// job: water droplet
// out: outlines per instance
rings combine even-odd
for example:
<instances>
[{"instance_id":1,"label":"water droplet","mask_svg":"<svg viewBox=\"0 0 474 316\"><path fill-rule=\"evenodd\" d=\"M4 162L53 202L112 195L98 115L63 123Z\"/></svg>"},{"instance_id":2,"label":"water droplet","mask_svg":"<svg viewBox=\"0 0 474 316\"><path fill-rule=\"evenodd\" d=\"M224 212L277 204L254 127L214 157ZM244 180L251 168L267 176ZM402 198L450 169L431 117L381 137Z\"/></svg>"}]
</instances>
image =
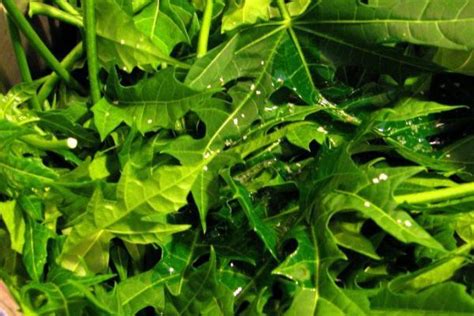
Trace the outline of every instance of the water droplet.
<instances>
[{"instance_id":1,"label":"water droplet","mask_svg":"<svg viewBox=\"0 0 474 316\"><path fill-rule=\"evenodd\" d=\"M229 145L230 147L233 143L231 139L226 139L225 142L225 146L229 147Z\"/></svg>"},{"instance_id":2,"label":"water droplet","mask_svg":"<svg viewBox=\"0 0 474 316\"><path fill-rule=\"evenodd\" d=\"M204 172L208 171L208 166L207 165L203 167L203 171L206 171Z\"/></svg>"},{"instance_id":3,"label":"water droplet","mask_svg":"<svg viewBox=\"0 0 474 316\"><path fill-rule=\"evenodd\" d=\"M208 86L207 84L207 89L210 89L212 87L210 83Z\"/></svg>"},{"instance_id":4,"label":"water droplet","mask_svg":"<svg viewBox=\"0 0 474 316\"><path fill-rule=\"evenodd\" d=\"M401 219L397 219L397 223L400 224L402 223L402 220Z\"/></svg>"},{"instance_id":5,"label":"water droplet","mask_svg":"<svg viewBox=\"0 0 474 316\"><path fill-rule=\"evenodd\" d=\"M211 153L207 151L203 154L203 156L206 160L207 159L210 157Z\"/></svg>"},{"instance_id":6,"label":"water droplet","mask_svg":"<svg viewBox=\"0 0 474 316\"><path fill-rule=\"evenodd\" d=\"M265 63L265 61L263 60L261 60L260 64L263 66Z\"/></svg>"},{"instance_id":7,"label":"water droplet","mask_svg":"<svg viewBox=\"0 0 474 316\"><path fill-rule=\"evenodd\" d=\"M234 267L234 263L232 262L230 262L230 267L234 268L232 267Z\"/></svg>"},{"instance_id":8,"label":"water droplet","mask_svg":"<svg viewBox=\"0 0 474 316\"><path fill-rule=\"evenodd\" d=\"M454 82L454 86L458 88L462 85L458 82Z\"/></svg>"},{"instance_id":9,"label":"water droplet","mask_svg":"<svg viewBox=\"0 0 474 316\"><path fill-rule=\"evenodd\" d=\"M148 124L152 124L153 120L152 119L148 119L147 122Z\"/></svg>"},{"instance_id":10,"label":"water droplet","mask_svg":"<svg viewBox=\"0 0 474 316\"><path fill-rule=\"evenodd\" d=\"M450 158L452 156L450 154L446 154L446 158Z\"/></svg>"},{"instance_id":11,"label":"water droplet","mask_svg":"<svg viewBox=\"0 0 474 316\"><path fill-rule=\"evenodd\" d=\"M295 91L296 93L297 89L296 87L295 87L293 87L293 91Z\"/></svg>"},{"instance_id":12,"label":"water droplet","mask_svg":"<svg viewBox=\"0 0 474 316\"><path fill-rule=\"evenodd\" d=\"M118 100L114 100L112 103L115 105L118 105L119 103L119 101Z\"/></svg>"},{"instance_id":13,"label":"water droplet","mask_svg":"<svg viewBox=\"0 0 474 316\"><path fill-rule=\"evenodd\" d=\"M260 95L261 93L260 89L259 91L258 89L256 92L257 95Z\"/></svg>"},{"instance_id":14,"label":"water droplet","mask_svg":"<svg viewBox=\"0 0 474 316\"><path fill-rule=\"evenodd\" d=\"M373 178L372 181L374 184L377 184L381 181L377 178Z\"/></svg>"},{"instance_id":15,"label":"water droplet","mask_svg":"<svg viewBox=\"0 0 474 316\"><path fill-rule=\"evenodd\" d=\"M242 287L238 287L233 293L234 296L238 296L241 292L242 291Z\"/></svg>"},{"instance_id":16,"label":"water droplet","mask_svg":"<svg viewBox=\"0 0 474 316\"><path fill-rule=\"evenodd\" d=\"M223 77L222 77L220 77L219 80L222 86L225 82Z\"/></svg>"},{"instance_id":17,"label":"water droplet","mask_svg":"<svg viewBox=\"0 0 474 316\"><path fill-rule=\"evenodd\" d=\"M233 121L234 125L238 125L238 118L234 118Z\"/></svg>"},{"instance_id":18,"label":"water droplet","mask_svg":"<svg viewBox=\"0 0 474 316\"><path fill-rule=\"evenodd\" d=\"M368 208L369 207L371 206L370 202L366 201L364 202L364 206Z\"/></svg>"},{"instance_id":19,"label":"water droplet","mask_svg":"<svg viewBox=\"0 0 474 316\"><path fill-rule=\"evenodd\" d=\"M125 65L122 69L124 70L122 71L127 71L128 70L126 66Z\"/></svg>"},{"instance_id":20,"label":"water droplet","mask_svg":"<svg viewBox=\"0 0 474 316\"><path fill-rule=\"evenodd\" d=\"M105 117L107 117L111 115L109 114L111 113L107 112L105 113Z\"/></svg>"},{"instance_id":21,"label":"water droplet","mask_svg":"<svg viewBox=\"0 0 474 316\"><path fill-rule=\"evenodd\" d=\"M168 272L169 270L170 275L171 274L175 271L173 267L169 267Z\"/></svg>"},{"instance_id":22,"label":"water droplet","mask_svg":"<svg viewBox=\"0 0 474 316\"><path fill-rule=\"evenodd\" d=\"M241 115L242 118L245 118L245 114L243 112Z\"/></svg>"},{"instance_id":23,"label":"water droplet","mask_svg":"<svg viewBox=\"0 0 474 316\"><path fill-rule=\"evenodd\" d=\"M328 132L323 126L319 126L317 130L319 132L326 134L328 134Z\"/></svg>"},{"instance_id":24,"label":"water droplet","mask_svg":"<svg viewBox=\"0 0 474 316\"><path fill-rule=\"evenodd\" d=\"M379 179L382 181L384 181L388 180L388 175L384 173L382 173L379 175Z\"/></svg>"},{"instance_id":25,"label":"water droplet","mask_svg":"<svg viewBox=\"0 0 474 316\"><path fill-rule=\"evenodd\" d=\"M67 146L71 149L75 149L77 147L78 143L77 139L73 138L74 137L70 137L66 139Z\"/></svg>"},{"instance_id":26,"label":"water droplet","mask_svg":"<svg viewBox=\"0 0 474 316\"><path fill-rule=\"evenodd\" d=\"M120 42L121 45L124 45L125 44L125 40L123 39L121 39Z\"/></svg>"},{"instance_id":27,"label":"water droplet","mask_svg":"<svg viewBox=\"0 0 474 316\"><path fill-rule=\"evenodd\" d=\"M246 140L248 138L247 135L244 135L243 138L243 140Z\"/></svg>"},{"instance_id":28,"label":"water droplet","mask_svg":"<svg viewBox=\"0 0 474 316\"><path fill-rule=\"evenodd\" d=\"M404 224L406 227L411 227L413 224L410 222L412 221L406 220L405 219Z\"/></svg>"},{"instance_id":29,"label":"water droplet","mask_svg":"<svg viewBox=\"0 0 474 316\"><path fill-rule=\"evenodd\" d=\"M49 192L51 188L49 187L45 187L44 190L45 192Z\"/></svg>"},{"instance_id":30,"label":"water droplet","mask_svg":"<svg viewBox=\"0 0 474 316\"><path fill-rule=\"evenodd\" d=\"M253 83L250 87L250 90L253 91L256 89L255 83L254 85Z\"/></svg>"},{"instance_id":31,"label":"water droplet","mask_svg":"<svg viewBox=\"0 0 474 316\"><path fill-rule=\"evenodd\" d=\"M277 82L282 83L285 81L281 78L277 78Z\"/></svg>"}]
</instances>

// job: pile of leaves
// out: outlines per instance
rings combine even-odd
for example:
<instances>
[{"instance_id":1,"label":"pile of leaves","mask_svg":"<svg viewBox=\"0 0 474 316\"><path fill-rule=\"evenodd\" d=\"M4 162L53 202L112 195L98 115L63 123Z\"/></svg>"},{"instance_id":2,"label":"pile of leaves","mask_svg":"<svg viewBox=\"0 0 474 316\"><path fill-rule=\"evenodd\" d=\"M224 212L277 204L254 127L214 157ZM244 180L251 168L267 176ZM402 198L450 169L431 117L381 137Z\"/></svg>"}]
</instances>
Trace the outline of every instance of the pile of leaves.
<instances>
[{"instance_id":1,"label":"pile of leaves","mask_svg":"<svg viewBox=\"0 0 474 316\"><path fill-rule=\"evenodd\" d=\"M59 0L29 3L29 16L43 15L61 25L55 48L48 49L12 0L2 0L11 20L10 31L24 80L0 98L0 276L25 315L409 315L474 315L474 267L471 254L474 241L474 162L473 98L474 0L412 0L230 0L132 0ZM20 32L54 72L32 79L19 38Z\"/></svg>"}]
</instances>

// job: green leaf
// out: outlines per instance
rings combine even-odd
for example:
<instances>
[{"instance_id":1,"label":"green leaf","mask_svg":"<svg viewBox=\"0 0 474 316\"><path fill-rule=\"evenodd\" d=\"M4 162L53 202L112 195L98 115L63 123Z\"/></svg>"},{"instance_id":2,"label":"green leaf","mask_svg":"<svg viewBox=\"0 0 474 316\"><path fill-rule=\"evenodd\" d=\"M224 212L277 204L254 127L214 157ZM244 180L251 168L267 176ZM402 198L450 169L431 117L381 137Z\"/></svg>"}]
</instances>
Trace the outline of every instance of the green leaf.
<instances>
[{"instance_id":1,"label":"green leaf","mask_svg":"<svg viewBox=\"0 0 474 316\"><path fill-rule=\"evenodd\" d=\"M181 42L186 43L190 42L184 23L176 12L174 12L169 0L163 0L158 2L153 1L137 14L134 18L136 27L150 38L155 45L163 52L167 55L169 55L174 47Z\"/></svg>"},{"instance_id":2,"label":"green leaf","mask_svg":"<svg viewBox=\"0 0 474 316\"><path fill-rule=\"evenodd\" d=\"M298 286L297 291L294 296L291 305L284 315L301 315L299 314L324 315L330 310L335 315L345 315L349 314L358 315L366 315L349 297L344 294L342 290L335 285L327 270L331 263L338 257L340 257L340 252L335 257L331 257L332 254L328 252L327 244L322 237L325 236L331 239L333 238L326 233L329 231L322 226L321 233L316 233L313 228L308 229L299 227L289 233L286 238L295 240L298 245L295 251L288 256L272 273L284 276L294 281Z\"/></svg>"},{"instance_id":3,"label":"green leaf","mask_svg":"<svg viewBox=\"0 0 474 316\"><path fill-rule=\"evenodd\" d=\"M452 282L448 282L435 286L429 288L417 294L402 294L394 293L387 289L385 289L370 299L371 315L402 315L408 313L411 315L424 315L432 313L438 315L471 315L474 311L474 301L470 295L465 290L464 286Z\"/></svg>"},{"instance_id":4,"label":"green leaf","mask_svg":"<svg viewBox=\"0 0 474 316\"><path fill-rule=\"evenodd\" d=\"M53 170L45 166L39 158L20 158L10 154L0 153L0 176L4 179L0 185L0 192L12 192L12 188L22 189L24 188L33 189L42 188L46 185L51 186L58 177L57 173Z\"/></svg>"},{"instance_id":5,"label":"green leaf","mask_svg":"<svg viewBox=\"0 0 474 316\"><path fill-rule=\"evenodd\" d=\"M48 240L53 237L52 233L47 227L37 223L32 220L27 220L24 249L23 250L23 262L30 277L35 281L40 281L47 258L47 248Z\"/></svg>"},{"instance_id":6,"label":"green leaf","mask_svg":"<svg viewBox=\"0 0 474 316\"><path fill-rule=\"evenodd\" d=\"M135 26L133 19L117 4L112 0L98 1L95 7L96 11L96 25L98 52L98 56L103 65L109 69L116 65L125 71L130 72L136 67L150 70L156 68L160 63L165 62L174 65L184 65L170 57L158 47Z\"/></svg>"},{"instance_id":7,"label":"green leaf","mask_svg":"<svg viewBox=\"0 0 474 316\"><path fill-rule=\"evenodd\" d=\"M406 42L421 45L430 45L440 47L465 50L474 48L474 41L466 30L474 26L471 16L472 7L470 2L462 1L447 3L443 1L422 0L415 3L404 1L394 1L371 5L365 5L361 1L331 0L322 0L310 12L311 21L306 23L319 32L342 39L354 42L358 42L370 45L381 43Z\"/></svg>"},{"instance_id":8,"label":"green leaf","mask_svg":"<svg viewBox=\"0 0 474 316\"><path fill-rule=\"evenodd\" d=\"M467 51L461 50L443 49L439 49L434 57L434 61L440 65L452 71L468 75L474 75L474 51L472 50Z\"/></svg>"},{"instance_id":9,"label":"green leaf","mask_svg":"<svg viewBox=\"0 0 474 316\"><path fill-rule=\"evenodd\" d=\"M156 73L154 76L142 80L134 86L128 87L121 86L119 82L117 73L114 71L110 74L108 85L108 94L111 102L102 100L93 107L96 125L101 135L102 139L123 121L128 125L136 128L142 133L156 130L160 127L169 128L175 128L176 121L182 117L192 106L196 106L208 99L216 90L197 91L188 87L177 81L174 75L174 70L170 68Z\"/></svg>"},{"instance_id":10,"label":"green leaf","mask_svg":"<svg viewBox=\"0 0 474 316\"><path fill-rule=\"evenodd\" d=\"M249 193L241 184L233 180L229 170L223 172L222 176L229 186L230 186L233 193L233 197L237 199L242 209L246 215L250 225L257 235L258 235L265 245L268 251L276 258L277 256L276 252L277 240L278 237L275 231L264 222L261 217L265 210L263 209L262 205L254 206Z\"/></svg>"},{"instance_id":11,"label":"green leaf","mask_svg":"<svg viewBox=\"0 0 474 316\"><path fill-rule=\"evenodd\" d=\"M361 225L351 223L337 222L330 227L333 235L336 240L337 244L354 251L376 260L380 260L381 259L378 254L377 254L373 245L370 241L360 233Z\"/></svg>"},{"instance_id":12,"label":"green leaf","mask_svg":"<svg viewBox=\"0 0 474 316\"><path fill-rule=\"evenodd\" d=\"M209 262L203 265L196 270L190 273L186 278L180 296L175 296L167 291L167 302L164 312L168 315L193 315L200 312L204 315L233 315L233 293L217 281L216 270L216 255L212 248Z\"/></svg>"},{"instance_id":13,"label":"green leaf","mask_svg":"<svg viewBox=\"0 0 474 316\"><path fill-rule=\"evenodd\" d=\"M25 237L26 227L24 218L21 209L17 206L16 201L10 201L6 202L0 202L0 214L2 219L8 230L10 237L11 248L15 251L19 253L23 253L23 249L25 242Z\"/></svg>"},{"instance_id":14,"label":"green leaf","mask_svg":"<svg viewBox=\"0 0 474 316\"><path fill-rule=\"evenodd\" d=\"M400 100L394 105L392 109L388 110L383 110L378 113L380 116L380 120L387 121L402 121L411 120L422 116L426 116L431 114L438 113L455 110L464 107L462 106L450 106L431 101L427 101L414 98L410 97L411 98L404 98Z\"/></svg>"},{"instance_id":15,"label":"green leaf","mask_svg":"<svg viewBox=\"0 0 474 316\"><path fill-rule=\"evenodd\" d=\"M292 128L288 130L286 137L288 141L297 146L310 151L309 145L314 139L317 143L322 144L326 138L327 131L321 126L312 122L303 122L301 123L292 125Z\"/></svg>"},{"instance_id":16,"label":"green leaf","mask_svg":"<svg viewBox=\"0 0 474 316\"><path fill-rule=\"evenodd\" d=\"M238 3L234 0L230 0L230 5L228 9L224 14L222 21L222 32L230 31L240 26L244 25L253 24L260 20L265 21L269 19L269 12L271 0L243 0Z\"/></svg>"},{"instance_id":17,"label":"green leaf","mask_svg":"<svg viewBox=\"0 0 474 316\"><path fill-rule=\"evenodd\" d=\"M470 244L474 244L474 212L469 212L467 213L461 214L457 216L456 217L456 232L459 236L461 238L467 243Z\"/></svg>"},{"instance_id":18,"label":"green leaf","mask_svg":"<svg viewBox=\"0 0 474 316\"><path fill-rule=\"evenodd\" d=\"M109 249L109 241L115 236L132 243L163 243L163 238L177 232L187 229L189 225L172 225L167 222L163 215L176 211L182 206L186 204L186 198L197 175L198 171L202 169L202 165L190 167L174 166L165 166L157 169L145 178L140 178L139 172L130 163L126 165L117 188L117 202L104 199L99 190L95 193L88 206L88 212L84 217L83 221L75 226L66 241L59 261L64 268L83 275L89 270L96 272L104 271L108 263ZM146 221L144 217L150 217Z\"/></svg>"}]
</instances>

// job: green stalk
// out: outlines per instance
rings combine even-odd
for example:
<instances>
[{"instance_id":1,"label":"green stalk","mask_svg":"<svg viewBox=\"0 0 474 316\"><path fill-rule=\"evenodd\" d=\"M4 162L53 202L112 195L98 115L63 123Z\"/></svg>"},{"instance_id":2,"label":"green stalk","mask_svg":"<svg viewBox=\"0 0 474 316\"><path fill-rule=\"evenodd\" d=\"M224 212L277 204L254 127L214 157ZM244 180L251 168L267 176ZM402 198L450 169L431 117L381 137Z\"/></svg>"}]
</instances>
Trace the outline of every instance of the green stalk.
<instances>
[{"instance_id":1,"label":"green stalk","mask_svg":"<svg viewBox=\"0 0 474 316\"><path fill-rule=\"evenodd\" d=\"M38 94L38 98L42 104L46 100L60 79L56 73L53 73L46 77L45 82L40 89ZM80 41L68 54L62 61L61 64L65 69L71 69L74 64L82 57L83 53L83 45Z\"/></svg>"},{"instance_id":2,"label":"green stalk","mask_svg":"<svg viewBox=\"0 0 474 316\"><path fill-rule=\"evenodd\" d=\"M70 24L77 27L83 27L83 22L80 16L76 16L52 6L38 2L31 2L29 6L29 15L43 15L51 18L56 19L62 22Z\"/></svg>"},{"instance_id":3,"label":"green stalk","mask_svg":"<svg viewBox=\"0 0 474 316\"><path fill-rule=\"evenodd\" d=\"M88 70L89 79L91 94L92 103L95 104L99 101L101 97L98 77L99 67L97 56L96 30L95 11L95 0L84 0L83 5L83 10L84 14L83 18L85 29L85 39Z\"/></svg>"},{"instance_id":4,"label":"green stalk","mask_svg":"<svg viewBox=\"0 0 474 316\"><path fill-rule=\"evenodd\" d=\"M23 15L16 6L14 0L2 0L3 4L9 15L28 40L31 45L37 52L43 58L50 68L54 70L69 86L79 91L84 92L84 89L80 85L59 62L44 43Z\"/></svg>"},{"instance_id":5,"label":"green stalk","mask_svg":"<svg viewBox=\"0 0 474 316\"><path fill-rule=\"evenodd\" d=\"M199 35L197 51L197 58L201 58L202 57L207 53L209 37L211 26L213 10L213 1L215 0L207 0L206 5L203 16L202 24L201 29Z\"/></svg>"},{"instance_id":6,"label":"green stalk","mask_svg":"<svg viewBox=\"0 0 474 316\"><path fill-rule=\"evenodd\" d=\"M8 18L9 31L13 47L16 57L21 77L23 82L30 83L33 81L25 52L21 43L21 38L18 30L11 19ZM33 109L38 111L41 110L41 106L36 95L35 95L30 99L30 104Z\"/></svg>"},{"instance_id":7,"label":"green stalk","mask_svg":"<svg viewBox=\"0 0 474 316\"><path fill-rule=\"evenodd\" d=\"M452 187L417 193L402 195L395 197L395 201L399 204L405 203L412 204L416 204L431 203L449 200L463 197L474 194L474 182L471 182Z\"/></svg>"},{"instance_id":8,"label":"green stalk","mask_svg":"<svg viewBox=\"0 0 474 316\"><path fill-rule=\"evenodd\" d=\"M54 1L58 7L62 9L62 10L71 14L80 16L79 12L69 3L65 0L54 0ZM30 6L31 4L33 2L30 2Z\"/></svg>"},{"instance_id":9,"label":"green stalk","mask_svg":"<svg viewBox=\"0 0 474 316\"><path fill-rule=\"evenodd\" d=\"M279 10L283 18L286 22L290 22L291 21L291 17L288 10L284 0L277 0L277 4L279 8Z\"/></svg>"},{"instance_id":10,"label":"green stalk","mask_svg":"<svg viewBox=\"0 0 474 316\"><path fill-rule=\"evenodd\" d=\"M39 149L46 150L56 150L73 149L77 147L77 140L74 138L70 138L59 140L47 140L37 135L26 135L21 137L20 136L20 140L30 145Z\"/></svg>"}]
</instances>

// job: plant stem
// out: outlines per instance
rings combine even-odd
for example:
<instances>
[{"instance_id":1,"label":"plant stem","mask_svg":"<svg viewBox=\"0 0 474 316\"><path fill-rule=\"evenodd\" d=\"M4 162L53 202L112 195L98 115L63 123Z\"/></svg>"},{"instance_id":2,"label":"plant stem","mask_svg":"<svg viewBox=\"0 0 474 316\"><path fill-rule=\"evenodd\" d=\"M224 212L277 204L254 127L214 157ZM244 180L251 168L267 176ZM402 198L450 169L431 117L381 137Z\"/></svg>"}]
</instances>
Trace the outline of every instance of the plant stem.
<instances>
[{"instance_id":1,"label":"plant stem","mask_svg":"<svg viewBox=\"0 0 474 316\"><path fill-rule=\"evenodd\" d=\"M71 13L69 14L80 16L79 12L70 4L65 0L54 0L57 6L66 12ZM33 2L30 2L30 6L31 4Z\"/></svg>"},{"instance_id":2,"label":"plant stem","mask_svg":"<svg viewBox=\"0 0 474 316\"><path fill-rule=\"evenodd\" d=\"M46 77L45 82L40 89L38 94L38 98L41 103L43 103L49 95L54 88L57 83L60 79L56 73L53 73ZM83 43L79 42L69 53L63 60L60 64L66 69L71 69L74 64L82 57L83 53Z\"/></svg>"},{"instance_id":3,"label":"plant stem","mask_svg":"<svg viewBox=\"0 0 474 316\"><path fill-rule=\"evenodd\" d=\"M29 6L29 15L43 15L78 27L83 27L83 22L80 16L76 16L49 5L38 2L31 2Z\"/></svg>"},{"instance_id":4,"label":"plant stem","mask_svg":"<svg viewBox=\"0 0 474 316\"><path fill-rule=\"evenodd\" d=\"M96 31L95 8L95 0L83 0L83 10L84 14L83 18L85 29L85 40L89 79L91 94L92 103L95 104L99 101L101 97L98 77L99 67L97 57Z\"/></svg>"},{"instance_id":5,"label":"plant stem","mask_svg":"<svg viewBox=\"0 0 474 316\"><path fill-rule=\"evenodd\" d=\"M27 58L21 42L21 38L18 30L11 19L8 16L8 21L9 31L13 47L16 57L21 77L23 82L30 83L33 81L28 64ZM30 99L30 104L33 109L38 111L41 110L41 106L36 95L35 95Z\"/></svg>"},{"instance_id":6,"label":"plant stem","mask_svg":"<svg viewBox=\"0 0 474 316\"><path fill-rule=\"evenodd\" d=\"M282 16L285 21L289 22L291 21L291 17L288 10L284 0L277 0L277 5L278 3L279 10Z\"/></svg>"},{"instance_id":7,"label":"plant stem","mask_svg":"<svg viewBox=\"0 0 474 316\"><path fill-rule=\"evenodd\" d=\"M213 10L213 1L215 0L207 0L206 5L203 16L202 24L199 36L197 51L197 58L201 58L202 57L207 53L209 37L211 26Z\"/></svg>"},{"instance_id":8,"label":"plant stem","mask_svg":"<svg viewBox=\"0 0 474 316\"><path fill-rule=\"evenodd\" d=\"M44 43L27 20L23 15L18 9L15 4L14 0L1 0L8 13L19 29L21 30L32 46L45 61L48 65L52 69L70 86L75 89L81 92L84 92L84 90L80 85L69 73L66 69L64 69L60 63Z\"/></svg>"},{"instance_id":9,"label":"plant stem","mask_svg":"<svg viewBox=\"0 0 474 316\"><path fill-rule=\"evenodd\" d=\"M395 201L400 204L402 203L415 204L431 203L464 197L468 195L474 195L474 182L468 183L462 184L452 187L429 191L418 193L402 195L395 197Z\"/></svg>"},{"instance_id":10,"label":"plant stem","mask_svg":"<svg viewBox=\"0 0 474 316\"><path fill-rule=\"evenodd\" d=\"M39 149L46 150L54 150L69 149L73 149L77 146L77 142L74 138L70 138L59 140L47 140L37 135L27 135L20 137L21 141Z\"/></svg>"}]
</instances>

